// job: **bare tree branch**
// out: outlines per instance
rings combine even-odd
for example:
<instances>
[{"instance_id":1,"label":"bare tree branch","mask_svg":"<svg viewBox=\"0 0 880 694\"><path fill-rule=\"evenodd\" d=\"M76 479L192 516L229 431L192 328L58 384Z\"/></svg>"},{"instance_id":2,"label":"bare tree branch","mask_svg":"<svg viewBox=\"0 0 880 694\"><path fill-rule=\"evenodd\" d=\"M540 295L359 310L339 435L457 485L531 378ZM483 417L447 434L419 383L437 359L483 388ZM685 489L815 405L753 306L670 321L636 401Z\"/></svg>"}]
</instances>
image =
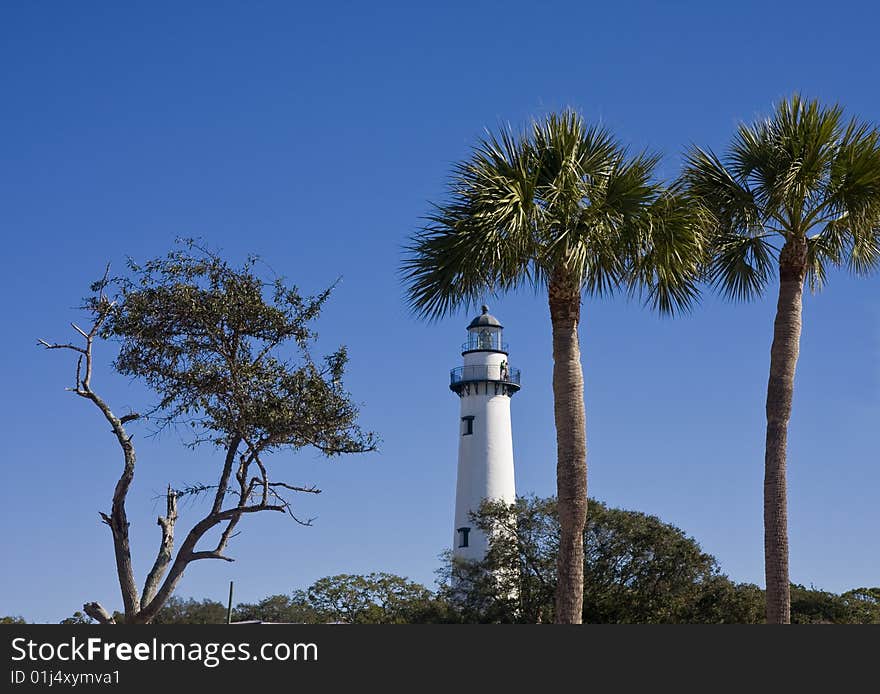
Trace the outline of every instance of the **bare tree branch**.
<instances>
[{"instance_id":1,"label":"bare tree branch","mask_svg":"<svg viewBox=\"0 0 880 694\"><path fill-rule=\"evenodd\" d=\"M269 483L269 487L280 487L297 492L319 494L323 491L314 486L306 487L293 486L283 482L275 482Z\"/></svg>"},{"instance_id":2,"label":"bare tree branch","mask_svg":"<svg viewBox=\"0 0 880 694\"><path fill-rule=\"evenodd\" d=\"M83 608L85 614L99 622L101 624L115 624L116 622L113 616L106 611L106 609L97 602L84 603Z\"/></svg>"},{"instance_id":3,"label":"bare tree branch","mask_svg":"<svg viewBox=\"0 0 880 694\"><path fill-rule=\"evenodd\" d=\"M211 512L214 514L218 513L222 507L223 502L225 498L228 483L235 457L242 439L238 436L234 436L227 447L227 452L224 463Z\"/></svg>"},{"instance_id":4,"label":"bare tree branch","mask_svg":"<svg viewBox=\"0 0 880 694\"><path fill-rule=\"evenodd\" d=\"M38 343L46 348L51 350L56 349L67 349L75 351L83 354L87 353L85 349L74 345L69 343L50 343L42 339L38 339Z\"/></svg>"},{"instance_id":5,"label":"bare tree branch","mask_svg":"<svg viewBox=\"0 0 880 694\"><path fill-rule=\"evenodd\" d=\"M146 604L153 598L160 582L172 558L174 546L174 527L178 517L177 506L177 494L169 484L166 494L166 515L158 517L157 524L162 528L162 536L158 553L155 562L146 579L141 598L141 604Z\"/></svg>"},{"instance_id":6,"label":"bare tree branch","mask_svg":"<svg viewBox=\"0 0 880 694\"><path fill-rule=\"evenodd\" d=\"M195 548L199 541L210 529L223 522L234 518L238 519L242 514L264 511L272 511L285 512L286 508L281 505L269 505L257 504L248 506L239 506L227 509L217 513L212 513L197 523L186 536L161 586L151 601L143 607L135 619L138 623L149 623L154 617L172 594L182 576L187 565L192 561L194 556L200 558L218 558L229 559L218 555L216 550L206 553L196 552Z\"/></svg>"},{"instance_id":7,"label":"bare tree branch","mask_svg":"<svg viewBox=\"0 0 880 694\"><path fill-rule=\"evenodd\" d=\"M215 551L219 553L223 551L227 545L229 540L232 536L234 529L238 522L240 516L233 518L231 518L222 534Z\"/></svg>"},{"instance_id":8,"label":"bare tree branch","mask_svg":"<svg viewBox=\"0 0 880 694\"><path fill-rule=\"evenodd\" d=\"M260 459L259 454L259 450L254 446L245 438L245 442L251 452L249 459L253 460L257 465L260 471L263 490L261 503L264 505L268 503L268 495L269 489L268 474L264 465Z\"/></svg>"},{"instance_id":9,"label":"bare tree branch","mask_svg":"<svg viewBox=\"0 0 880 694\"><path fill-rule=\"evenodd\" d=\"M279 501L289 516L296 522L301 525L308 527L312 525L314 518L303 520L293 513L292 504L284 497L274 489L270 487L270 493L273 498Z\"/></svg>"},{"instance_id":10,"label":"bare tree branch","mask_svg":"<svg viewBox=\"0 0 880 694\"><path fill-rule=\"evenodd\" d=\"M69 344L53 344L41 339L39 343L48 349L69 349L80 354L76 368L76 394L91 401L101 412L109 423L123 453L124 464L122 473L115 487L110 516L101 512L102 520L110 526L113 539L117 570L126 619L131 619L140 608L140 602L134 578L129 540L129 525L125 508L126 497L134 476L136 457L134 448L124 426L123 420L115 416L107 403L91 389L92 362L92 349L95 337L116 303L107 299L103 292L109 271L109 264L105 273L96 307L96 316L88 333L74 324L73 328L87 341L84 348ZM85 370L83 374L83 357Z\"/></svg>"},{"instance_id":11,"label":"bare tree branch","mask_svg":"<svg viewBox=\"0 0 880 694\"><path fill-rule=\"evenodd\" d=\"M212 551L203 551L195 552L190 555L190 562L206 559L220 559L229 562L234 562L234 559L223 555L216 550Z\"/></svg>"}]
</instances>

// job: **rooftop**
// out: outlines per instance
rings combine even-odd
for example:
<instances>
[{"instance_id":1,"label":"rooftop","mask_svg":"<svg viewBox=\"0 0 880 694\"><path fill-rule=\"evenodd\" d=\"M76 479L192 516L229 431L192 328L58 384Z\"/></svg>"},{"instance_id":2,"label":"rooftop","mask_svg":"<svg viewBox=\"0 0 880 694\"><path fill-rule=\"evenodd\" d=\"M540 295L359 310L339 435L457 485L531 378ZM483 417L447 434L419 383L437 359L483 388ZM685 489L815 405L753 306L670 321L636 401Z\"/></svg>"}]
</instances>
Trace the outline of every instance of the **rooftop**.
<instances>
[{"instance_id":1,"label":"rooftop","mask_svg":"<svg viewBox=\"0 0 880 694\"><path fill-rule=\"evenodd\" d=\"M504 328L497 319L489 313L489 307L484 304L481 308L482 312L480 316L475 317L468 326L469 330L474 328L487 327Z\"/></svg>"}]
</instances>

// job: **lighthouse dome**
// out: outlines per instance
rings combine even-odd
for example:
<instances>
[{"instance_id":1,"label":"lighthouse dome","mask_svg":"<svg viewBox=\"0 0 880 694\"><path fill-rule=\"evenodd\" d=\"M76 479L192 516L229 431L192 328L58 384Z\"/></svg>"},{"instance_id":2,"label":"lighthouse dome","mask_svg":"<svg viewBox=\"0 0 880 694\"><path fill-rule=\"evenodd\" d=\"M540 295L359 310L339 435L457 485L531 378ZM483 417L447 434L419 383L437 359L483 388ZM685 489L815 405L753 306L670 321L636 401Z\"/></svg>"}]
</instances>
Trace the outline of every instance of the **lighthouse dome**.
<instances>
[{"instance_id":1,"label":"lighthouse dome","mask_svg":"<svg viewBox=\"0 0 880 694\"><path fill-rule=\"evenodd\" d=\"M481 308L482 314L474 318L468 326L468 329L481 328L486 327L499 328L503 327L497 319L489 313L489 307L483 304Z\"/></svg>"}]
</instances>

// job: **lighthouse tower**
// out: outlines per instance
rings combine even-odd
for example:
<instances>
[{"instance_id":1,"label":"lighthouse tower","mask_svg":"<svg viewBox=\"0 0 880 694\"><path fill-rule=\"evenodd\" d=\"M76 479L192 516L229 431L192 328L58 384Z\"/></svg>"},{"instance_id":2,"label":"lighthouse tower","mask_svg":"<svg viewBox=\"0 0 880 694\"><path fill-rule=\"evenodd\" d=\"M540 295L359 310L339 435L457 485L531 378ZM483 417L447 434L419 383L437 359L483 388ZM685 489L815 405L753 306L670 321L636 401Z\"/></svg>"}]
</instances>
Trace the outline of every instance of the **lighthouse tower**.
<instances>
[{"instance_id":1,"label":"lighthouse tower","mask_svg":"<svg viewBox=\"0 0 880 694\"><path fill-rule=\"evenodd\" d=\"M511 397L520 389L520 371L508 365L508 346L503 340L503 327L484 304L482 311L468 326L468 339L462 346L463 365L451 370L450 389L460 397L460 422L453 558L482 561L488 549L488 539L474 524L468 514L477 510L484 499L499 500L511 503L515 500L514 468L510 408Z\"/></svg>"}]
</instances>

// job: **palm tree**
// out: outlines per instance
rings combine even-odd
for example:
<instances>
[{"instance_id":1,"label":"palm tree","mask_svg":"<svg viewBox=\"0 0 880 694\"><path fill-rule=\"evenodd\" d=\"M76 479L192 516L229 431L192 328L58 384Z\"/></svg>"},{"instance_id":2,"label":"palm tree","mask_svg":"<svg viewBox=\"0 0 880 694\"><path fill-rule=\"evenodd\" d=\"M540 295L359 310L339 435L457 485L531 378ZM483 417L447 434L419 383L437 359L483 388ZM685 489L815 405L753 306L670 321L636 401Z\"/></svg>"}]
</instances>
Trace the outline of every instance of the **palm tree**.
<instances>
[{"instance_id":1,"label":"palm tree","mask_svg":"<svg viewBox=\"0 0 880 694\"><path fill-rule=\"evenodd\" d=\"M826 107L796 95L778 104L771 118L740 126L722 159L709 150L694 147L687 153L683 180L691 195L703 203L713 236L709 278L720 291L736 301L762 295L774 274L774 260L778 265L779 286L766 405L767 418L764 493L766 613L768 623L789 623L790 617L786 483L786 447L801 329L802 294L806 279L814 291L824 284L828 267L845 265L858 274L880 266L880 136L875 128L854 119L845 122L840 105Z\"/></svg>"},{"instance_id":2,"label":"palm tree","mask_svg":"<svg viewBox=\"0 0 880 694\"><path fill-rule=\"evenodd\" d=\"M695 280L703 249L702 238L690 222L693 209L682 197L651 181L658 157L647 154L631 155L603 128L586 126L580 115L568 110L533 123L528 131L517 136L508 129L480 140L469 158L454 167L449 201L437 206L409 246L402 268L412 309L428 319L444 316L457 308L477 305L487 292L497 293L526 286L547 290L553 336L553 383L557 452L557 489L561 529L555 620L560 623L581 623L583 616L583 532L587 508L587 481L584 388L578 336L582 293L598 297L625 286L645 296L648 303L666 314L687 306L697 294Z\"/></svg>"}]
</instances>

